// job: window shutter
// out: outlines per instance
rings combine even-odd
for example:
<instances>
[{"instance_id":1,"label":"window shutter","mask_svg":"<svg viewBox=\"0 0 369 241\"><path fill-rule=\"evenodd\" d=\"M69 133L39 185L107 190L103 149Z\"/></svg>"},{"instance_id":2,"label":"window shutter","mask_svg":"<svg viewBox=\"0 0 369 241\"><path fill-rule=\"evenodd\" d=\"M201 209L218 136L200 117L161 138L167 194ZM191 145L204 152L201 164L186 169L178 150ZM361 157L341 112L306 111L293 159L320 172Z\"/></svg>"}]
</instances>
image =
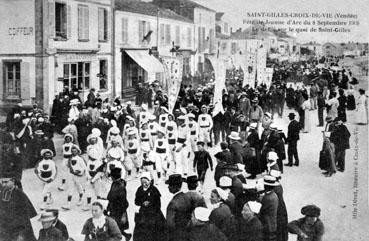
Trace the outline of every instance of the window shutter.
<instances>
[{"instance_id":1,"label":"window shutter","mask_svg":"<svg viewBox=\"0 0 369 241\"><path fill-rule=\"evenodd\" d=\"M105 24L106 28L105 30L106 32L106 40L108 41L110 39L111 29L111 24L109 10L108 12L105 8L105 14L106 26Z\"/></svg>"},{"instance_id":2,"label":"window shutter","mask_svg":"<svg viewBox=\"0 0 369 241\"><path fill-rule=\"evenodd\" d=\"M98 40L102 40L103 39L104 31L104 9L100 8L98 10Z\"/></svg>"},{"instance_id":3,"label":"window shutter","mask_svg":"<svg viewBox=\"0 0 369 241\"><path fill-rule=\"evenodd\" d=\"M87 7L83 7L83 12L84 12L83 17L84 27L83 25L84 34L83 32L84 39L89 39L89 8Z\"/></svg>"},{"instance_id":4,"label":"window shutter","mask_svg":"<svg viewBox=\"0 0 369 241\"><path fill-rule=\"evenodd\" d=\"M122 18L122 43L127 43L128 41L128 20L124 18Z\"/></svg>"},{"instance_id":5,"label":"window shutter","mask_svg":"<svg viewBox=\"0 0 369 241\"><path fill-rule=\"evenodd\" d=\"M53 0L49 0L48 5L48 11L49 29L49 37L51 38L55 38L55 2Z\"/></svg>"},{"instance_id":6,"label":"window shutter","mask_svg":"<svg viewBox=\"0 0 369 241\"><path fill-rule=\"evenodd\" d=\"M141 45L143 37L143 30L144 32L143 28L143 24L144 22L140 20L138 22L138 44Z\"/></svg>"},{"instance_id":7,"label":"window shutter","mask_svg":"<svg viewBox=\"0 0 369 241\"><path fill-rule=\"evenodd\" d=\"M5 76L4 78L4 72L3 72L5 67L4 64L4 63L0 65L0 99L3 99L4 97L4 93L5 89L4 82L5 82L4 80Z\"/></svg>"},{"instance_id":8,"label":"window shutter","mask_svg":"<svg viewBox=\"0 0 369 241\"><path fill-rule=\"evenodd\" d=\"M78 39L83 39L83 10L81 6L78 6Z\"/></svg>"},{"instance_id":9,"label":"window shutter","mask_svg":"<svg viewBox=\"0 0 369 241\"><path fill-rule=\"evenodd\" d=\"M71 5L68 4L67 7L67 38L70 39L72 34L71 33L72 20L71 15Z\"/></svg>"},{"instance_id":10,"label":"window shutter","mask_svg":"<svg viewBox=\"0 0 369 241\"><path fill-rule=\"evenodd\" d=\"M21 99L26 99L26 100L30 99L30 64L27 62L21 62L20 64L21 78L20 82L21 94Z\"/></svg>"}]
</instances>

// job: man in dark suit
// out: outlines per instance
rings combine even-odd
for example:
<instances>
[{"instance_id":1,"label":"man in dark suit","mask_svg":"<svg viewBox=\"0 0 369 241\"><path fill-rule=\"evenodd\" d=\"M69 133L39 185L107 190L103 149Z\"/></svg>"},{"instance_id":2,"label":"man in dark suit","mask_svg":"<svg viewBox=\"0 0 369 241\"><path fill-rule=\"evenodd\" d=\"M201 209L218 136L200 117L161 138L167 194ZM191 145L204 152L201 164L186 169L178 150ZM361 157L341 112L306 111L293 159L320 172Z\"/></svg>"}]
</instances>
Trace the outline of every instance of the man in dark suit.
<instances>
[{"instance_id":1,"label":"man in dark suit","mask_svg":"<svg viewBox=\"0 0 369 241\"><path fill-rule=\"evenodd\" d=\"M168 188L170 193L174 194L172 199L169 203L167 207L166 217L168 230L168 241L175 240L185 240L186 232L186 227L191 219L192 212L191 214L192 208L191 201L188 196L181 191L182 183L182 178L180 174L174 174L169 176L169 179L165 182L169 185Z\"/></svg>"},{"instance_id":2,"label":"man in dark suit","mask_svg":"<svg viewBox=\"0 0 369 241\"><path fill-rule=\"evenodd\" d=\"M301 125L295 120L295 114L291 112L288 116L290 120L290 123L288 127L287 141L288 145L288 164L285 165L287 166L291 166L293 165L293 158L295 158L295 162L294 165L298 166L299 165L299 161L297 147L297 142L299 139L299 134Z\"/></svg>"},{"instance_id":3,"label":"man in dark suit","mask_svg":"<svg viewBox=\"0 0 369 241\"><path fill-rule=\"evenodd\" d=\"M228 137L230 141L230 144L229 149L232 154L234 163L237 164L244 164L243 161L242 154L243 152L241 142L240 144L241 139L238 132L232 131L230 135Z\"/></svg>"},{"instance_id":4,"label":"man in dark suit","mask_svg":"<svg viewBox=\"0 0 369 241\"><path fill-rule=\"evenodd\" d=\"M198 207L206 207L205 199L204 198L196 189L198 185L198 179L196 175L192 175L192 176L187 177L187 181L188 191L186 194L190 200L191 202L191 213Z\"/></svg>"}]
</instances>

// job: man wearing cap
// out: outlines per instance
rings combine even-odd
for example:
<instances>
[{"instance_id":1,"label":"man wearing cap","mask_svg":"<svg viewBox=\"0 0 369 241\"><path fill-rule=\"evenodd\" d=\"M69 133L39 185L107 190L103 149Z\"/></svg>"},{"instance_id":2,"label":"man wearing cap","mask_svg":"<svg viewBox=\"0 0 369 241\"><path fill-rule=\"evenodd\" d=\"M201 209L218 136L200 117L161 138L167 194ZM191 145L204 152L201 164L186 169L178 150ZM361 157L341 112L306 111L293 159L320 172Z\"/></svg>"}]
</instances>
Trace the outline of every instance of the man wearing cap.
<instances>
[{"instance_id":1,"label":"man wearing cap","mask_svg":"<svg viewBox=\"0 0 369 241\"><path fill-rule=\"evenodd\" d=\"M198 179L196 175L194 175L187 177L187 180L186 180L188 188L188 192L186 194L191 201L192 206L192 210L193 210L198 207L206 207L205 199L204 198L196 189L198 186Z\"/></svg>"},{"instance_id":2,"label":"man wearing cap","mask_svg":"<svg viewBox=\"0 0 369 241\"><path fill-rule=\"evenodd\" d=\"M211 139L210 136L211 132L210 132L213 127L213 122L212 118L210 114L208 114L208 107L204 105L201 108L202 114L200 114L198 118L199 128L199 141L202 141L206 143L208 145L206 146L212 147Z\"/></svg>"},{"instance_id":3,"label":"man wearing cap","mask_svg":"<svg viewBox=\"0 0 369 241\"><path fill-rule=\"evenodd\" d=\"M287 166L292 166L293 164L293 158L295 158L295 162L294 165L298 166L299 164L299 160L297 148L297 143L299 139L299 134L301 127L301 126L295 119L295 113L291 113L288 115L290 122L288 126L287 140L288 146L288 162Z\"/></svg>"},{"instance_id":4,"label":"man wearing cap","mask_svg":"<svg viewBox=\"0 0 369 241\"><path fill-rule=\"evenodd\" d=\"M195 152L195 155L193 163L193 167L194 169L196 168L200 183L200 187L202 194L203 192L203 186L207 170L210 166L211 171L213 171L213 164L212 159L210 155L204 148L205 143L200 141L198 142L197 143L197 147L198 151Z\"/></svg>"},{"instance_id":5,"label":"man wearing cap","mask_svg":"<svg viewBox=\"0 0 369 241\"><path fill-rule=\"evenodd\" d=\"M192 209L191 200L181 191L182 185L182 176L179 174L174 174L169 176L169 178L166 182L168 185L169 192L173 194L173 198L172 199L167 206L166 217L168 229L168 241L186 240L186 228L188 224L191 219L191 213Z\"/></svg>"},{"instance_id":6,"label":"man wearing cap","mask_svg":"<svg viewBox=\"0 0 369 241\"><path fill-rule=\"evenodd\" d=\"M190 143L190 137L187 124L186 123L186 118L183 114L177 118L179 124L177 133L178 135L175 148L175 152L176 172L180 173L186 176L189 171L189 167Z\"/></svg>"},{"instance_id":7,"label":"man wearing cap","mask_svg":"<svg viewBox=\"0 0 369 241\"><path fill-rule=\"evenodd\" d=\"M319 241L323 240L323 236L325 232L325 229L323 223L319 218L321 212L320 208L315 205L306 205L301 210L301 214L305 216L305 217L293 221L288 224L288 230L290 233L298 235L298 241Z\"/></svg>"},{"instance_id":8,"label":"man wearing cap","mask_svg":"<svg viewBox=\"0 0 369 241\"><path fill-rule=\"evenodd\" d=\"M7 173L3 172L0 175L0 182L1 186L0 191L0 238L3 240L20 240L35 241L36 239L34 235L30 219L34 218L38 214L27 196L22 190L17 188L15 184L15 174L10 172Z\"/></svg>"},{"instance_id":9,"label":"man wearing cap","mask_svg":"<svg viewBox=\"0 0 369 241\"><path fill-rule=\"evenodd\" d=\"M278 197L274 191L274 186L278 185L275 178L271 176L267 175L264 178L264 187L265 193L261 200L261 207L259 216L264 228L264 240L272 241L276 240L277 234L276 236L277 228L277 223L278 201L279 203Z\"/></svg>"},{"instance_id":10,"label":"man wearing cap","mask_svg":"<svg viewBox=\"0 0 369 241\"><path fill-rule=\"evenodd\" d=\"M211 213L211 210L204 207L198 207L193 211L190 223L189 222L188 238L189 240L198 241L226 241L227 237L213 224L209 222L209 217Z\"/></svg>"},{"instance_id":11,"label":"man wearing cap","mask_svg":"<svg viewBox=\"0 0 369 241\"><path fill-rule=\"evenodd\" d=\"M52 212L42 212L40 217L39 220L40 221L42 225L42 229L40 230L39 235L38 241L64 241L62 232L54 226L53 225L54 221L55 223L56 218Z\"/></svg>"}]
</instances>

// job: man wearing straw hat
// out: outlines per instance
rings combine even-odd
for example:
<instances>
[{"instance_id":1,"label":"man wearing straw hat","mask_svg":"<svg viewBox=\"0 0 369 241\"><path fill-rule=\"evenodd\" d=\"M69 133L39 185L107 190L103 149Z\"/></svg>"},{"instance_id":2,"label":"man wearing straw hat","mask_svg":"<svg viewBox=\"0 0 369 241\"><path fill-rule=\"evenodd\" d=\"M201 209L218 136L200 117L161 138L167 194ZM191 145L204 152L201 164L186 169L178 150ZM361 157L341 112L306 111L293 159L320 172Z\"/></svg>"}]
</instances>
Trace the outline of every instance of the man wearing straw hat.
<instances>
[{"instance_id":1,"label":"man wearing straw hat","mask_svg":"<svg viewBox=\"0 0 369 241\"><path fill-rule=\"evenodd\" d=\"M231 140L230 141L229 149L232 154L234 162L235 163L243 164L242 151L242 147L241 142L240 144L241 139L238 132L232 131L230 135L227 137Z\"/></svg>"}]
</instances>

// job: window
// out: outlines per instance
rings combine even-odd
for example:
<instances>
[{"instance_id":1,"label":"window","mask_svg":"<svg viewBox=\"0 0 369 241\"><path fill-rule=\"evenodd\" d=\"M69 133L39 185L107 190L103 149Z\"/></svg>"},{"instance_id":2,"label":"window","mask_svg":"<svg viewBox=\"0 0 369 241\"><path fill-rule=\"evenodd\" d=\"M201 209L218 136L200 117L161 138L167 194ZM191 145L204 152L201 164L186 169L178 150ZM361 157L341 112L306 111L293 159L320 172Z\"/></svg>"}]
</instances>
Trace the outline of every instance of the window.
<instances>
[{"instance_id":1,"label":"window","mask_svg":"<svg viewBox=\"0 0 369 241\"><path fill-rule=\"evenodd\" d=\"M187 47L191 48L192 44L192 30L189 26L187 29Z\"/></svg>"},{"instance_id":2,"label":"window","mask_svg":"<svg viewBox=\"0 0 369 241\"><path fill-rule=\"evenodd\" d=\"M199 23L201 23L202 15L203 14L199 13Z\"/></svg>"},{"instance_id":3,"label":"window","mask_svg":"<svg viewBox=\"0 0 369 241\"><path fill-rule=\"evenodd\" d=\"M209 32L209 52L212 53L213 53L213 52L215 49L215 38L214 38L215 36L214 29L210 29Z\"/></svg>"},{"instance_id":4,"label":"window","mask_svg":"<svg viewBox=\"0 0 369 241\"><path fill-rule=\"evenodd\" d=\"M99 70L100 68L99 75L99 86L100 90L103 89L107 89L108 87L107 83L108 77L108 61L106 60L100 60L99 63Z\"/></svg>"},{"instance_id":5,"label":"window","mask_svg":"<svg viewBox=\"0 0 369 241\"><path fill-rule=\"evenodd\" d=\"M228 33L228 23L224 23L224 33Z\"/></svg>"},{"instance_id":6,"label":"window","mask_svg":"<svg viewBox=\"0 0 369 241\"><path fill-rule=\"evenodd\" d=\"M101 41L107 41L108 39L108 12L107 10L103 8L99 8L98 11L98 40Z\"/></svg>"},{"instance_id":7,"label":"window","mask_svg":"<svg viewBox=\"0 0 369 241\"><path fill-rule=\"evenodd\" d=\"M147 44L149 43L149 39L148 39L144 41L143 41L145 36L147 35L150 30L150 22L144 21L139 21L139 25L138 34L139 34L138 39L140 45L143 44Z\"/></svg>"},{"instance_id":8,"label":"window","mask_svg":"<svg viewBox=\"0 0 369 241\"><path fill-rule=\"evenodd\" d=\"M164 46L165 44L165 26L164 24L160 24L160 46Z\"/></svg>"},{"instance_id":9,"label":"window","mask_svg":"<svg viewBox=\"0 0 369 241\"><path fill-rule=\"evenodd\" d=\"M90 85L90 63L88 62L79 62L77 63L70 63L64 64L64 86L67 86L71 89L76 88L80 90L87 89L89 89Z\"/></svg>"},{"instance_id":10,"label":"window","mask_svg":"<svg viewBox=\"0 0 369 241\"><path fill-rule=\"evenodd\" d=\"M55 35L56 37L67 38L67 8L66 4L56 2L55 5Z\"/></svg>"},{"instance_id":11,"label":"window","mask_svg":"<svg viewBox=\"0 0 369 241\"><path fill-rule=\"evenodd\" d=\"M180 27L178 26L176 26L175 31L175 44L179 46L180 46Z\"/></svg>"},{"instance_id":12,"label":"window","mask_svg":"<svg viewBox=\"0 0 369 241\"><path fill-rule=\"evenodd\" d=\"M201 27L198 27L198 51L201 52L202 52L202 42L203 44L202 39L202 34Z\"/></svg>"},{"instance_id":13,"label":"window","mask_svg":"<svg viewBox=\"0 0 369 241\"><path fill-rule=\"evenodd\" d=\"M128 43L128 19L124 18L122 18L122 43Z\"/></svg>"},{"instance_id":14,"label":"window","mask_svg":"<svg viewBox=\"0 0 369 241\"><path fill-rule=\"evenodd\" d=\"M221 48L223 52L226 52L227 46L227 42L223 42L221 45Z\"/></svg>"},{"instance_id":15,"label":"window","mask_svg":"<svg viewBox=\"0 0 369 241\"><path fill-rule=\"evenodd\" d=\"M165 43L166 45L170 45L171 43L171 28L169 27L172 27L168 24L166 24L165 27Z\"/></svg>"},{"instance_id":16,"label":"window","mask_svg":"<svg viewBox=\"0 0 369 241\"><path fill-rule=\"evenodd\" d=\"M78 5L78 39L81 40L88 40L89 38L89 11L88 6L82 5Z\"/></svg>"},{"instance_id":17,"label":"window","mask_svg":"<svg viewBox=\"0 0 369 241\"><path fill-rule=\"evenodd\" d=\"M19 98L21 95L20 80L21 82L21 66L20 61L18 62L3 62L4 64L4 80L5 84L4 89L6 97L10 97Z\"/></svg>"}]
</instances>

